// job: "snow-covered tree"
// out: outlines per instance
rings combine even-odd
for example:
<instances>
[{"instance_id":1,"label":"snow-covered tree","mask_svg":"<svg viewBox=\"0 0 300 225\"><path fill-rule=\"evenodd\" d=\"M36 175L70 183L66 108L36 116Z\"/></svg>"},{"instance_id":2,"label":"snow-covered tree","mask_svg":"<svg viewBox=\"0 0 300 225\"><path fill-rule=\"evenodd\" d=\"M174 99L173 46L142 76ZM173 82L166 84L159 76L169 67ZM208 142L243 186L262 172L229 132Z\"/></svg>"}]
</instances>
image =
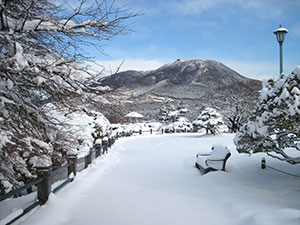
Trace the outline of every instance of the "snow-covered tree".
<instances>
[{"instance_id":1,"label":"snow-covered tree","mask_svg":"<svg viewBox=\"0 0 300 225\"><path fill-rule=\"evenodd\" d=\"M166 101L160 108L159 116L158 118L165 126L161 128L165 130L164 131L168 133L177 132L188 132L192 131L192 125L190 121L185 117L188 112L188 108L187 108L185 103L183 102L179 102L177 106L172 103L171 101Z\"/></svg>"},{"instance_id":2,"label":"snow-covered tree","mask_svg":"<svg viewBox=\"0 0 300 225\"><path fill-rule=\"evenodd\" d=\"M246 122L249 117L252 110L255 105L255 102L257 102L257 98L254 101L253 96L257 97L254 93L249 93L249 96L247 100L246 97L242 96L233 96L230 102L227 103L227 104L222 111L222 112L224 116L224 120L229 129L230 132L235 133L239 131L242 125Z\"/></svg>"},{"instance_id":3,"label":"snow-covered tree","mask_svg":"<svg viewBox=\"0 0 300 225\"><path fill-rule=\"evenodd\" d=\"M294 154L300 152L300 67L297 67L289 76L281 75L277 80L270 79L264 83L258 103L247 123L242 127L240 132L236 136L235 141L237 148L240 152L265 152L269 155L292 164L300 163L300 154Z\"/></svg>"},{"instance_id":4,"label":"snow-covered tree","mask_svg":"<svg viewBox=\"0 0 300 225\"><path fill-rule=\"evenodd\" d=\"M172 122L173 118L170 117L170 112L171 112L175 110L175 106L169 101L164 102L161 106L160 105L158 116L158 120L162 122L167 124L168 123Z\"/></svg>"},{"instance_id":5,"label":"snow-covered tree","mask_svg":"<svg viewBox=\"0 0 300 225\"><path fill-rule=\"evenodd\" d=\"M189 110L185 102L180 102L177 108L177 109L179 112L179 117L186 117L186 116L189 111Z\"/></svg>"},{"instance_id":6,"label":"snow-covered tree","mask_svg":"<svg viewBox=\"0 0 300 225\"><path fill-rule=\"evenodd\" d=\"M225 90L220 89L221 94L217 96L214 96L217 101L216 104L220 110L222 108L222 116L223 114L225 124L229 127L229 132L236 133L241 127L247 121L249 117L251 112L255 106L257 102L259 96L259 92L255 89L250 88L246 88L242 85L238 85L234 84ZM253 86L257 87L259 81L251 81L254 82Z\"/></svg>"},{"instance_id":7,"label":"snow-covered tree","mask_svg":"<svg viewBox=\"0 0 300 225\"><path fill-rule=\"evenodd\" d=\"M206 129L206 133L210 133L214 134L222 132L228 132L228 128L225 124L222 116L217 110L213 108L207 107L199 114L198 118L194 121L193 122L194 127L198 130L201 129Z\"/></svg>"},{"instance_id":8,"label":"snow-covered tree","mask_svg":"<svg viewBox=\"0 0 300 225\"><path fill-rule=\"evenodd\" d=\"M193 125L187 118L183 117L178 117L177 120L171 123L170 123L163 127L162 128L166 133L170 133L187 132L192 132L193 130Z\"/></svg>"},{"instance_id":9,"label":"snow-covered tree","mask_svg":"<svg viewBox=\"0 0 300 225\"><path fill-rule=\"evenodd\" d=\"M179 106L174 105L171 101L167 101L160 107L159 116L158 114L159 118L158 119L164 123L167 124L175 122L179 120L179 118L184 117L185 117L188 111L187 107L186 107L184 102L181 102L177 105Z\"/></svg>"},{"instance_id":10,"label":"snow-covered tree","mask_svg":"<svg viewBox=\"0 0 300 225\"><path fill-rule=\"evenodd\" d=\"M137 15L124 8L115 7L114 1L78 0L61 5L57 5L60 1L40 0L1 0L0 5L0 138L0 179L8 173L18 181L25 182L30 175L25 168L31 157L47 157L51 159L62 157L57 152L62 142L52 138L48 131L50 127L61 126L51 119L44 106L48 103L55 105L56 109L69 113L93 102L97 94L102 94L102 90L89 85L92 81L95 85L99 80L99 74L92 73L86 62L88 58L83 50L84 46L99 46L100 41L109 40L116 35L126 32L127 28L125 21ZM11 185L19 185L17 181ZM22 161L18 158L28 158Z\"/></svg>"}]
</instances>

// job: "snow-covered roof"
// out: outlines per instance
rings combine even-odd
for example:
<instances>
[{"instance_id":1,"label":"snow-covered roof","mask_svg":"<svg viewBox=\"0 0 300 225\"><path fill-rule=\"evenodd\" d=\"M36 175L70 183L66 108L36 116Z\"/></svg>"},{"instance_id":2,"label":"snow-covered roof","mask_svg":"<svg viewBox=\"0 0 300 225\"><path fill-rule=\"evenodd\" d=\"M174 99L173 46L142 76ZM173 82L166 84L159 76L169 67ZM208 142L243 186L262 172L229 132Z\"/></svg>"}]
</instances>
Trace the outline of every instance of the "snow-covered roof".
<instances>
[{"instance_id":1,"label":"snow-covered roof","mask_svg":"<svg viewBox=\"0 0 300 225\"><path fill-rule=\"evenodd\" d=\"M144 116L139 113L135 112L131 112L129 113L124 117L137 118L144 118L142 117Z\"/></svg>"}]
</instances>

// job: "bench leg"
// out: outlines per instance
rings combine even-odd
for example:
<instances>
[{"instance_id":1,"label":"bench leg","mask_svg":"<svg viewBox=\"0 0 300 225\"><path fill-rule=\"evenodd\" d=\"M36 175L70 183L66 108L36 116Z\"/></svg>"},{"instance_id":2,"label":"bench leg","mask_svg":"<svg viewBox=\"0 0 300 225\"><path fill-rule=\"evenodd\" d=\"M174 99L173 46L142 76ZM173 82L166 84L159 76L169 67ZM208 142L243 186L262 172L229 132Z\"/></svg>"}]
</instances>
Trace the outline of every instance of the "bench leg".
<instances>
[{"instance_id":1,"label":"bench leg","mask_svg":"<svg viewBox=\"0 0 300 225\"><path fill-rule=\"evenodd\" d=\"M213 171L217 171L218 170L211 167L205 168L204 168L196 162L195 163L195 167L199 170L202 175L203 175L209 172Z\"/></svg>"}]
</instances>

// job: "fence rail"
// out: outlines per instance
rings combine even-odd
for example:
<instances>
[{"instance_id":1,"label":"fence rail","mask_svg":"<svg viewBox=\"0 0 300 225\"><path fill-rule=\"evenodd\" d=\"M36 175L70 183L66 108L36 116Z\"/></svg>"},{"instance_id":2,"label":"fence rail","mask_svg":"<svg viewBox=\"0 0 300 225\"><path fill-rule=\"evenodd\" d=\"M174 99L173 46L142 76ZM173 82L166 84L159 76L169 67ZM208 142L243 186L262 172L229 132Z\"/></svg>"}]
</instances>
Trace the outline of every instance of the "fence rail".
<instances>
[{"instance_id":1,"label":"fence rail","mask_svg":"<svg viewBox=\"0 0 300 225\"><path fill-rule=\"evenodd\" d=\"M38 178L25 185L17 189L11 191L5 194L0 196L0 202L8 198L15 196L17 196L23 192L23 191L28 189L35 185L36 185L43 181L44 178Z\"/></svg>"},{"instance_id":2,"label":"fence rail","mask_svg":"<svg viewBox=\"0 0 300 225\"><path fill-rule=\"evenodd\" d=\"M264 169L268 168L269 169L285 174L291 176L298 178L300 178L300 176L298 175L287 172L273 167L268 165L267 166L266 159L263 157L261 161L261 168Z\"/></svg>"}]
</instances>

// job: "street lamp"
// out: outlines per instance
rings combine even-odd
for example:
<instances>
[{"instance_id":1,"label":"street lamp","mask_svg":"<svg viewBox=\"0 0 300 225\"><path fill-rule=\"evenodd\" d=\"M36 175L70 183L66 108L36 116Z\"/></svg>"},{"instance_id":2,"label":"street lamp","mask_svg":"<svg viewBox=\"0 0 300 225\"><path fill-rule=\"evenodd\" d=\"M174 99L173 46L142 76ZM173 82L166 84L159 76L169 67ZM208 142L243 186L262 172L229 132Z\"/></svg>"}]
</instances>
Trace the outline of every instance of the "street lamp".
<instances>
[{"instance_id":1,"label":"street lamp","mask_svg":"<svg viewBox=\"0 0 300 225\"><path fill-rule=\"evenodd\" d=\"M280 27L273 32L276 35L278 43L279 43L280 49L280 74L284 73L283 72L283 57L282 48L286 32L287 34L288 32L289 31L285 28L281 27L281 24Z\"/></svg>"}]
</instances>

